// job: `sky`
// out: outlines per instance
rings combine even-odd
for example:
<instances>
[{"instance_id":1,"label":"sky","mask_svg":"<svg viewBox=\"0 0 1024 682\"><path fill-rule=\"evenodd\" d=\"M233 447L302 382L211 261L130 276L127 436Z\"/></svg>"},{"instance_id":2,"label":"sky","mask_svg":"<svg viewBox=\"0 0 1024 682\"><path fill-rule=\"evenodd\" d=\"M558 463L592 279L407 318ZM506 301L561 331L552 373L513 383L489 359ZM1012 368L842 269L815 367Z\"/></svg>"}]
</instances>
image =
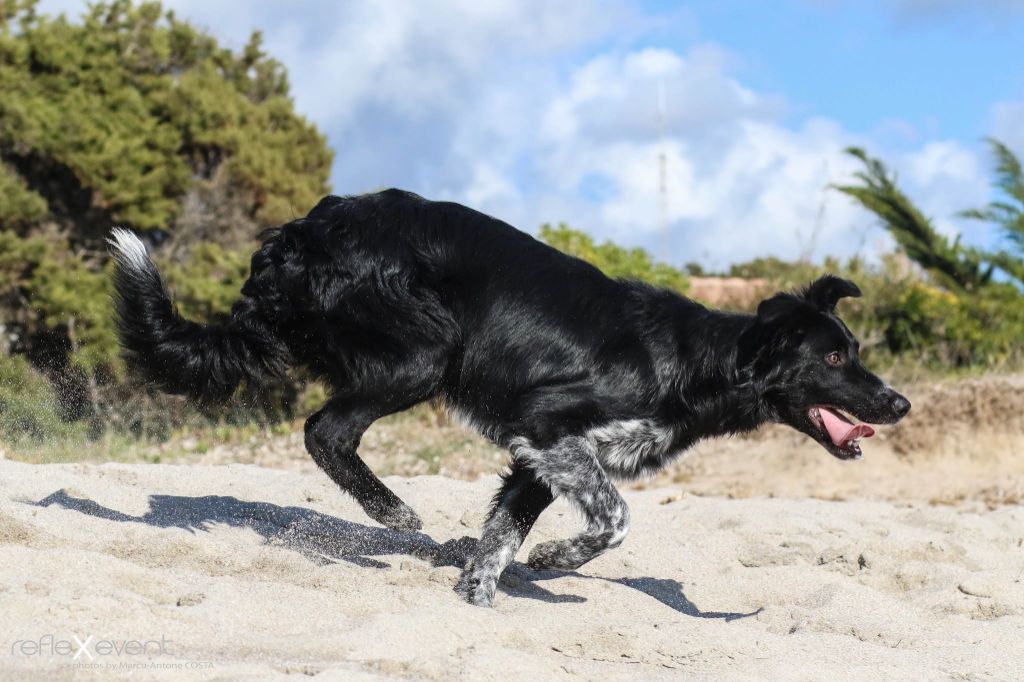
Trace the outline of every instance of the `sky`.
<instances>
[{"instance_id":1,"label":"sky","mask_svg":"<svg viewBox=\"0 0 1024 682\"><path fill-rule=\"evenodd\" d=\"M695 260L714 270L759 256L806 257L876 255L891 245L873 217L829 185L850 181L858 165L842 150L861 145L896 170L902 187L944 232L987 246L999 237L990 226L957 218L957 212L989 201L992 160L983 138L993 135L1024 154L1024 0L696 0L689 2L622 0L438 0L426 2L294 0L284 1L165 0L163 4L235 49L244 46L252 29L264 32L266 49L287 66L297 109L324 130L336 155L332 176L333 192L348 195L396 185L433 199L456 200L533 233L544 223L567 223L599 238L651 249L659 259L678 265ZM40 11L78 15L85 4L79 0L41 0ZM659 158L665 158L665 193L659 191Z\"/></svg>"}]
</instances>

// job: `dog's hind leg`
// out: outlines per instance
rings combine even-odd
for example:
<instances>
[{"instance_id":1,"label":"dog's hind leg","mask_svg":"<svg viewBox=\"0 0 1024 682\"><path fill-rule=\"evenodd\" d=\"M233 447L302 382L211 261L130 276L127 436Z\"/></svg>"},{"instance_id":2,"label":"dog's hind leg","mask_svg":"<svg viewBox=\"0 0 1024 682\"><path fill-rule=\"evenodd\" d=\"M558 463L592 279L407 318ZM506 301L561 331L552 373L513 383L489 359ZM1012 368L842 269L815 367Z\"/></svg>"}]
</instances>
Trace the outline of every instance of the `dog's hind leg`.
<instances>
[{"instance_id":1,"label":"dog's hind leg","mask_svg":"<svg viewBox=\"0 0 1024 682\"><path fill-rule=\"evenodd\" d=\"M537 450L524 443L513 446L513 452L532 466L541 480L549 485L556 495L562 495L582 512L586 521L586 530L574 538L540 543L533 548L528 559L528 565L536 570L552 569L573 570L622 543L628 531L630 518L628 507L605 473L597 458L595 446L584 437L563 438L551 449Z\"/></svg>"},{"instance_id":2,"label":"dog's hind leg","mask_svg":"<svg viewBox=\"0 0 1024 682\"><path fill-rule=\"evenodd\" d=\"M339 487L353 496L371 518L385 526L398 530L418 530L422 525L416 513L383 483L360 458L357 451L362 435L375 420L405 407L375 405L372 410L365 405L357 405L349 398L337 398L330 401L321 410L310 417L305 423L305 445L313 459Z\"/></svg>"},{"instance_id":3,"label":"dog's hind leg","mask_svg":"<svg viewBox=\"0 0 1024 682\"><path fill-rule=\"evenodd\" d=\"M553 495L549 487L538 479L533 471L522 463L514 461L510 473L506 476L502 487L495 497L490 515L484 526L481 538L472 557L468 560L461 577L455 588L469 603L481 606L490 606L501 574L510 563L539 515L553 501Z\"/></svg>"},{"instance_id":4,"label":"dog's hind leg","mask_svg":"<svg viewBox=\"0 0 1024 682\"><path fill-rule=\"evenodd\" d=\"M322 409L307 420L305 427L305 445L316 463L344 490L356 499L370 517L384 525L397 530L418 530L422 525L419 517L374 475L356 452L366 428L379 418L401 411L431 398L437 394L457 336L454 320L428 294L413 292L390 308L378 298L346 303L344 333L326 343L331 353L324 362L331 362L331 384L336 393ZM387 318L380 309L388 309L392 316Z\"/></svg>"}]
</instances>

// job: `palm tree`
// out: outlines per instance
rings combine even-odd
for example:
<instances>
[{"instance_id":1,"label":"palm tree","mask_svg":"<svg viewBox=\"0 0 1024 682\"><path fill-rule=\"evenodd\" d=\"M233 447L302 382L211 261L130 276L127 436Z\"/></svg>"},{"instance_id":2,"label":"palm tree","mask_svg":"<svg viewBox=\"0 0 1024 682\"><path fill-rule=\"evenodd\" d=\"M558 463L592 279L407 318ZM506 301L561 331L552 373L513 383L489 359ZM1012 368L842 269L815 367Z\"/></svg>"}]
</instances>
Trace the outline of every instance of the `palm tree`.
<instances>
[{"instance_id":1,"label":"palm tree","mask_svg":"<svg viewBox=\"0 0 1024 682\"><path fill-rule=\"evenodd\" d=\"M994 185L1003 195L999 200L993 201L983 208L964 211L961 216L996 223L1001 226L1005 237L1016 250L1016 255L1003 250L988 255L990 261L1020 282L1024 284L1024 171L1020 160L1004 143L992 138L987 138L996 160L996 177Z\"/></svg>"},{"instance_id":2,"label":"palm tree","mask_svg":"<svg viewBox=\"0 0 1024 682\"><path fill-rule=\"evenodd\" d=\"M963 246L958 237L952 242L938 231L931 222L898 187L896 178L880 160L870 157L862 148L850 147L846 151L864 164L865 170L855 173L860 185L834 185L834 188L852 197L877 216L907 256L946 285L960 290L976 290L990 281L994 267L993 263L986 264L986 255L973 248Z\"/></svg>"}]
</instances>

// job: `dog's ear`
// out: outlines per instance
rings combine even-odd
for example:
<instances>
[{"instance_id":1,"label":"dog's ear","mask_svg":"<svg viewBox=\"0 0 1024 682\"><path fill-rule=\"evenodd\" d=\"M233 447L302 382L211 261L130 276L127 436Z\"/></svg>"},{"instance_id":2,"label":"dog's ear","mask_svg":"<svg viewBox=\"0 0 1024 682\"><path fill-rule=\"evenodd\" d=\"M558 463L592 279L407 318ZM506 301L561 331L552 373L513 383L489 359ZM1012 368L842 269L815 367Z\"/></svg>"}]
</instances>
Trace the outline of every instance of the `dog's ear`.
<instances>
[{"instance_id":1,"label":"dog's ear","mask_svg":"<svg viewBox=\"0 0 1024 682\"><path fill-rule=\"evenodd\" d=\"M862 293L858 286L851 281L829 274L818 278L805 289L802 296L819 310L830 313L834 311L839 299L847 297L860 297Z\"/></svg>"},{"instance_id":2,"label":"dog's ear","mask_svg":"<svg viewBox=\"0 0 1024 682\"><path fill-rule=\"evenodd\" d=\"M761 301L757 308L757 318L764 323L771 323L779 321L787 317L793 317L803 311L806 312L806 302L794 295L787 293L778 293L771 297Z\"/></svg>"},{"instance_id":3,"label":"dog's ear","mask_svg":"<svg viewBox=\"0 0 1024 682\"><path fill-rule=\"evenodd\" d=\"M751 368L756 374L763 375L771 366L777 356L801 340L806 326L817 314L813 307L801 297L790 293L777 293L769 298L762 300L757 308L756 315L758 323L750 327L742 336L739 344L738 359L739 366Z\"/></svg>"}]
</instances>

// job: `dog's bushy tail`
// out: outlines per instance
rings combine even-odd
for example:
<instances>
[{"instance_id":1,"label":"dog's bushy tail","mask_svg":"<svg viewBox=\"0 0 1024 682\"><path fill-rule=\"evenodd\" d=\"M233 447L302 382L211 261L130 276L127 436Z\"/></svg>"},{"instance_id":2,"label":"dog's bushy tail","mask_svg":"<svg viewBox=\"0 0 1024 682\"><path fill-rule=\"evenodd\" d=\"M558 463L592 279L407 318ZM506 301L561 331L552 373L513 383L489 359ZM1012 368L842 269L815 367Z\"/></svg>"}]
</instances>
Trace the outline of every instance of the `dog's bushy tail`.
<instances>
[{"instance_id":1,"label":"dog's bushy tail","mask_svg":"<svg viewBox=\"0 0 1024 682\"><path fill-rule=\"evenodd\" d=\"M184 319L177 310L155 264L140 239L128 230L114 229L108 241L117 264L114 280L117 323L121 344L127 360L142 372L145 378L166 392L185 395L202 403L215 403L228 399L242 381L255 384L266 377L280 375L284 368L284 356L279 346L266 330L235 312L231 320L222 325L202 324Z\"/></svg>"}]
</instances>

